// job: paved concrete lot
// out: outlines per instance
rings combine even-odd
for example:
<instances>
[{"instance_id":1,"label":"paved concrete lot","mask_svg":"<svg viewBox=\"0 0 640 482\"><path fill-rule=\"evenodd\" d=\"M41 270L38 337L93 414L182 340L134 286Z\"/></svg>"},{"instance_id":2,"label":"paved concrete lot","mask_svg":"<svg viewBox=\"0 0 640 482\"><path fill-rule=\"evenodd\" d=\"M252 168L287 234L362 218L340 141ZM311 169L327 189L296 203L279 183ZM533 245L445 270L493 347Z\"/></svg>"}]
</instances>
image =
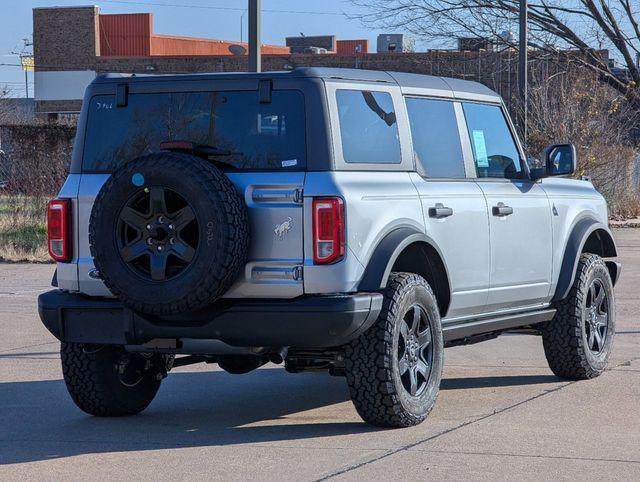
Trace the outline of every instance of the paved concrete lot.
<instances>
[{"instance_id":1,"label":"paved concrete lot","mask_svg":"<svg viewBox=\"0 0 640 482\"><path fill-rule=\"evenodd\" d=\"M349 401L345 380L320 374L288 375L282 368L271 365L247 375L233 376L210 366L193 366L173 370L148 410L138 416L121 419L99 419L86 416L71 403L61 378L58 345L38 321L35 300L38 293L46 289L54 268L49 265L0 265L0 479L217 479L339 480L466 479L595 479L640 480L640 230L620 230L616 233L625 270L617 290L618 312L615 351L609 370L596 380L572 383L556 379L548 369L539 337L510 334L484 344L447 349L445 374L441 394L429 420L417 428L401 430L375 430L362 423Z\"/></svg>"}]
</instances>

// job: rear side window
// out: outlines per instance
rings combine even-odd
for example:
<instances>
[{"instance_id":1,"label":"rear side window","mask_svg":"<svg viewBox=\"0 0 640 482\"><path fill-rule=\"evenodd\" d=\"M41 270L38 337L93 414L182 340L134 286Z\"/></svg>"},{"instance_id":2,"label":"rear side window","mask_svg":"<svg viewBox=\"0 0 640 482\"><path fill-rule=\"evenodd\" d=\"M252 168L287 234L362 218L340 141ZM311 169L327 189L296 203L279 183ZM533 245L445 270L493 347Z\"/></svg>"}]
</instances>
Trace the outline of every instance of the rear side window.
<instances>
[{"instance_id":1,"label":"rear side window","mask_svg":"<svg viewBox=\"0 0 640 482\"><path fill-rule=\"evenodd\" d=\"M448 101L414 98L407 98L406 100L412 136L415 159L422 167L427 178L465 178L464 161L456 116L453 103Z\"/></svg>"},{"instance_id":2,"label":"rear side window","mask_svg":"<svg viewBox=\"0 0 640 482\"><path fill-rule=\"evenodd\" d=\"M477 170L478 178L503 178L512 179L521 177L522 169L519 152L502 110L499 106L465 103L463 106Z\"/></svg>"},{"instance_id":3,"label":"rear side window","mask_svg":"<svg viewBox=\"0 0 640 482\"><path fill-rule=\"evenodd\" d=\"M398 128L392 98L389 93L351 90L338 90L336 93L344 161L348 163L389 164L399 164L401 160L401 154Z\"/></svg>"},{"instance_id":4,"label":"rear side window","mask_svg":"<svg viewBox=\"0 0 640 482\"><path fill-rule=\"evenodd\" d=\"M303 94L296 91L272 91L272 103L260 104L257 91L213 92L145 94L130 94L127 107L116 108L114 96L94 96L91 100L88 117L83 158L83 171L112 171L122 164L142 155L158 152L163 141L187 141L214 148L220 154L215 154L214 159L225 163L236 169L286 169L299 170L306 168L305 114Z\"/></svg>"}]
</instances>

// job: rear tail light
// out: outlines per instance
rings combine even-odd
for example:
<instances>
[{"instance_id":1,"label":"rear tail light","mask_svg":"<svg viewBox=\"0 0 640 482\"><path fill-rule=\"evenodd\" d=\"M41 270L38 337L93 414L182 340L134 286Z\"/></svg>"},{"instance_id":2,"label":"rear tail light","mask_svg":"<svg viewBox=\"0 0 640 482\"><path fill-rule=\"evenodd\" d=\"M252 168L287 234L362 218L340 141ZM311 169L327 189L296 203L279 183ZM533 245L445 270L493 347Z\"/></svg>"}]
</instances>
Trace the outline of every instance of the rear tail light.
<instances>
[{"instance_id":1,"label":"rear tail light","mask_svg":"<svg viewBox=\"0 0 640 482\"><path fill-rule=\"evenodd\" d=\"M71 203L70 199L54 199L49 201L47 215L48 249L50 257L57 262L69 262L71 258L71 246L70 225Z\"/></svg>"},{"instance_id":2,"label":"rear tail light","mask_svg":"<svg viewBox=\"0 0 640 482\"><path fill-rule=\"evenodd\" d=\"M313 198L313 233L314 255L314 264L327 264L335 262L343 258L345 253L345 236L344 213L344 204L342 199L337 197L329 197L325 198Z\"/></svg>"}]
</instances>

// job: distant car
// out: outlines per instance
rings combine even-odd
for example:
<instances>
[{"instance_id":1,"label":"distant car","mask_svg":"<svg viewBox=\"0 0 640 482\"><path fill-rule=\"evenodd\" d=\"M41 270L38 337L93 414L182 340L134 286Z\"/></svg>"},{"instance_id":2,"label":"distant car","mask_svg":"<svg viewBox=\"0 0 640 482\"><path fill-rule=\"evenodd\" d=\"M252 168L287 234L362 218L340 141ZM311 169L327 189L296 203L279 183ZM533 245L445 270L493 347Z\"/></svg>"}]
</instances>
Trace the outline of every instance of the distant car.
<instances>
[{"instance_id":1,"label":"distant car","mask_svg":"<svg viewBox=\"0 0 640 482\"><path fill-rule=\"evenodd\" d=\"M501 98L478 83L401 73L312 68L279 73L164 76L100 76L89 86L85 97L70 174L58 197L49 204L49 252L58 263L54 290L39 296L39 310L43 323L60 340L64 378L74 402L87 413L102 416L134 414L148 407L170 368L198 362L217 363L230 373L246 373L270 361L283 364L289 372L328 370L332 375L345 375L355 407L364 420L378 426L403 427L423 422L435 403L441 379L444 347L492 339L509 329L540 333L549 365L558 377L589 379L603 372L611 353L615 327L614 286L621 271L614 240L608 228L606 202L589 182L565 179L577 169L573 145L554 145L544 152L542 168L530 169Z\"/></svg>"}]
</instances>

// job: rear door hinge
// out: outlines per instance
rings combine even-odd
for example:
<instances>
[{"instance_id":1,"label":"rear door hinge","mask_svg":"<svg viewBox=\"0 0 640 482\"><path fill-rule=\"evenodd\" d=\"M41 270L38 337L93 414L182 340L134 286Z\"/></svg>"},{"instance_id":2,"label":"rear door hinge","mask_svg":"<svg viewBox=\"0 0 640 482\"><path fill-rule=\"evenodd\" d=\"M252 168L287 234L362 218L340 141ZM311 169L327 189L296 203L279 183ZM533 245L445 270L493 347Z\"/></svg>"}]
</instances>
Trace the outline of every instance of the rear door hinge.
<instances>
[{"instance_id":1,"label":"rear door hinge","mask_svg":"<svg viewBox=\"0 0 640 482\"><path fill-rule=\"evenodd\" d=\"M295 266L293 270L293 276L294 280L299 281L303 280L303 266Z\"/></svg>"},{"instance_id":2,"label":"rear door hinge","mask_svg":"<svg viewBox=\"0 0 640 482\"><path fill-rule=\"evenodd\" d=\"M300 204L304 203L303 202L303 189L301 188L296 188L294 194L294 202Z\"/></svg>"}]
</instances>

